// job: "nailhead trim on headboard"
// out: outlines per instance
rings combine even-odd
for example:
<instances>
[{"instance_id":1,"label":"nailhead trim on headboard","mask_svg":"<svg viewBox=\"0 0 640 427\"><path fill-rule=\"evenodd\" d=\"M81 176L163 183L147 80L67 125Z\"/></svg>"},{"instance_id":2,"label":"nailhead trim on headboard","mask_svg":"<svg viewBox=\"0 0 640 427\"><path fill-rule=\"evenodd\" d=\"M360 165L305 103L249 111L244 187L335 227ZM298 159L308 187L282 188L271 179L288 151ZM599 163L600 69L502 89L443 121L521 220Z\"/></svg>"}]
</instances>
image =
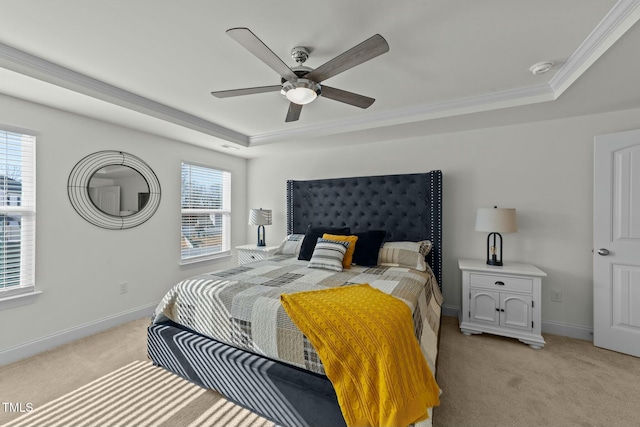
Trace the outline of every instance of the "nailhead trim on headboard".
<instances>
[{"instance_id":1,"label":"nailhead trim on headboard","mask_svg":"<svg viewBox=\"0 0 640 427\"><path fill-rule=\"evenodd\" d=\"M441 288L442 286L442 173L439 169L427 173L341 178L303 181L287 180L287 234L304 233L308 225L334 227L350 226L352 232L383 229L387 231L387 241L417 241L427 239L431 240L433 247L427 259Z\"/></svg>"}]
</instances>

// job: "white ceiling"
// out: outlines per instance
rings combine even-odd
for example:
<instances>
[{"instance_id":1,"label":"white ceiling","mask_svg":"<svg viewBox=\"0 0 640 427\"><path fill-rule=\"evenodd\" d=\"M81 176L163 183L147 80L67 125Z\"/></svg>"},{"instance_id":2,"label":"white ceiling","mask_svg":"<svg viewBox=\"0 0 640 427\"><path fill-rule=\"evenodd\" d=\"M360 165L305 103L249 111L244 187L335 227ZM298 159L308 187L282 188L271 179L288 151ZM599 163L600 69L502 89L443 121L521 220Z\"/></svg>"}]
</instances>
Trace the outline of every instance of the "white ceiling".
<instances>
[{"instance_id":1,"label":"white ceiling","mask_svg":"<svg viewBox=\"0 0 640 427\"><path fill-rule=\"evenodd\" d=\"M593 87L616 77L599 73L597 67L630 38L623 65L637 71L640 31L634 25L640 18L640 0L395 0L327 0L313 7L292 1L191 0L186 2L142 0L97 1L75 0L0 0L0 89L3 93L247 158L307 144L364 143L377 140L491 123L506 124L532 118L546 118L542 105L553 105L557 114L567 115L585 113L584 100L578 96L571 106L561 100L588 77ZM284 123L288 102L277 92L222 99L212 97L210 91L279 84L280 76L224 33L231 27L248 27L287 64L295 66L289 51L295 46L307 46L312 52L305 65L315 68L377 33L386 38L391 51L327 80L328 85L377 99L366 111L322 97L303 108L299 122ZM599 109L631 107L639 98L636 91L621 93L613 107L598 96ZM555 65L547 74L533 76L528 67L540 61L553 61ZM620 60L605 65L625 75ZM628 82L633 83L637 74L629 73Z\"/></svg>"}]
</instances>

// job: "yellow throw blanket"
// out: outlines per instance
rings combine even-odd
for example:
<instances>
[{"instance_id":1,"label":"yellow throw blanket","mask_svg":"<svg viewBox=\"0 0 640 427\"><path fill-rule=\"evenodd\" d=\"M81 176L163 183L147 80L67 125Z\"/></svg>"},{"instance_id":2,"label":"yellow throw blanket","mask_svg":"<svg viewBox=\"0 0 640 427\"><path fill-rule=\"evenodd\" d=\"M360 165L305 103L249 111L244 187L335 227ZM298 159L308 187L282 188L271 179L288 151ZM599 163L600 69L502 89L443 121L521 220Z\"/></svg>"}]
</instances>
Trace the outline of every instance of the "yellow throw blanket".
<instances>
[{"instance_id":1,"label":"yellow throw blanket","mask_svg":"<svg viewBox=\"0 0 640 427\"><path fill-rule=\"evenodd\" d=\"M329 289L280 295L282 304L292 320L314 346L334 387L345 421L349 427L379 426L397 427L407 425L428 418L427 408L439 405L439 388L425 359L415 336L411 310L404 302L367 284L363 284Z\"/></svg>"}]
</instances>

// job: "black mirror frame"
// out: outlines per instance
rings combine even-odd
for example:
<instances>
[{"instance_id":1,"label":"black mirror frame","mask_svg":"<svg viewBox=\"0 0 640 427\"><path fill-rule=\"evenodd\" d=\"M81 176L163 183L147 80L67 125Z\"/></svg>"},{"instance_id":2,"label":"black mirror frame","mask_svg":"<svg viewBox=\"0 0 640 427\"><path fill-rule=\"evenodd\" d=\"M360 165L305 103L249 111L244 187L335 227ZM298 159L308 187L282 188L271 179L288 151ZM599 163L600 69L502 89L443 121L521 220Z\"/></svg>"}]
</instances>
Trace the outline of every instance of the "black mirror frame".
<instances>
[{"instance_id":1,"label":"black mirror frame","mask_svg":"<svg viewBox=\"0 0 640 427\"><path fill-rule=\"evenodd\" d=\"M69 199L76 212L87 221L99 227L107 229L126 229L135 227L147 221L156 211L160 203L161 193L159 180L151 168L142 160L131 154L113 150L107 150L90 154L82 159L75 165L70 174L67 187ZM117 216L108 214L99 209L91 200L89 194L89 183L94 174L99 170L109 165L121 165L130 167L142 175L149 187L149 200L141 210L129 216Z\"/></svg>"}]
</instances>

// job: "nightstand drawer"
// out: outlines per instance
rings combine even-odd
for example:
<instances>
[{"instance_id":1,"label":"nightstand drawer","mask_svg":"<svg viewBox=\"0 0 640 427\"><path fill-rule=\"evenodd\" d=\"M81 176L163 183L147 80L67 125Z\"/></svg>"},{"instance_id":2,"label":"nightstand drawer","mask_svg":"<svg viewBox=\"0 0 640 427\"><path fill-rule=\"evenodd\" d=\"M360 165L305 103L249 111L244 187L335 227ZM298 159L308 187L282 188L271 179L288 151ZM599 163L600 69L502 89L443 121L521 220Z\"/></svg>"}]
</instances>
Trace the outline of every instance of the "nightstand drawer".
<instances>
[{"instance_id":1,"label":"nightstand drawer","mask_svg":"<svg viewBox=\"0 0 640 427\"><path fill-rule=\"evenodd\" d=\"M261 260L265 260L271 255L267 252L250 251L242 250L238 250L238 260L239 264L244 264Z\"/></svg>"},{"instance_id":2,"label":"nightstand drawer","mask_svg":"<svg viewBox=\"0 0 640 427\"><path fill-rule=\"evenodd\" d=\"M470 273L469 278L469 286L488 288L495 290L501 290L521 292L531 293L533 289L533 280L529 278L522 278L510 276Z\"/></svg>"},{"instance_id":3,"label":"nightstand drawer","mask_svg":"<svg viewBox=\"0 0 640 427\"><path fill-rule=\"evenodd\" d=\"M274 256L275 253L279 246L267 246L245 245L237 246L238 264L240 265L249 263L254 262L266 260Z\"/></svg>"}]
</instances>

